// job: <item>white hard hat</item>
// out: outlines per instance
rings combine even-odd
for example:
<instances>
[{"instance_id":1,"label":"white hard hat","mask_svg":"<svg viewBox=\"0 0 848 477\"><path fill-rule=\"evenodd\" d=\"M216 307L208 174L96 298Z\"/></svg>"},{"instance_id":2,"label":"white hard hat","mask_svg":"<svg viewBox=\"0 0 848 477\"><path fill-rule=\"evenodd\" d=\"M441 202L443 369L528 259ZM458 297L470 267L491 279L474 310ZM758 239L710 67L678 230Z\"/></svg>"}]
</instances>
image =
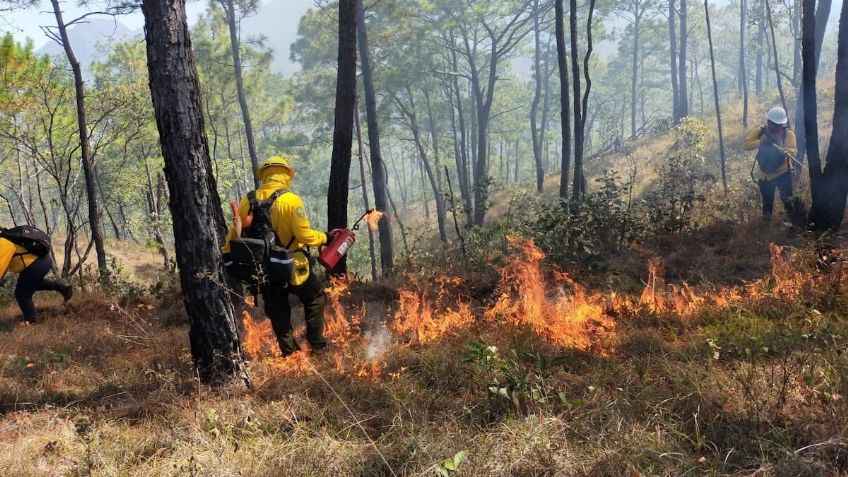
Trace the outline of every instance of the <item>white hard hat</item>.
<instances>
[{"instance_id":1,"label":"white hard hat","mask_svg":"<svg viewBox=\"0 0 848 477\"><path fill-rule=\"evenodd\" d=\"M788 117L786 112L783 108L779 107L774 107L768 111L767 116L768 121L778 125L786 125L788 122Z\"/></svg>"}]
</instances>

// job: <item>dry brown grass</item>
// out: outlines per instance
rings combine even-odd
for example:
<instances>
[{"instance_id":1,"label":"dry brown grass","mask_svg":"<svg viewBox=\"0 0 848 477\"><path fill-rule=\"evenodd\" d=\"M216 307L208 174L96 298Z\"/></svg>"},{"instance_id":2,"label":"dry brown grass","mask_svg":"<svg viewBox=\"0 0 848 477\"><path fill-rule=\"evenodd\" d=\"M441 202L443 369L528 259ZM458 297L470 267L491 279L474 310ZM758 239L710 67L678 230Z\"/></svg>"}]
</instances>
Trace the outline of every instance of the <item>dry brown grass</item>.
<instances>
[{"instance_id":1,"label":"dry brown grass","mask_svg":"<svg viewBox=\"0 0 848 477\"><path fill-rule=\"evenodd\" d=\"M11 306L0 313L0 475L276 476L290 474L340 476L385 475L435 475L434 466L462 449L470 453L461 476L587 475L837 475L848 470L845 435L848 362L842 350L848 341L847 301L841 285L832 301L816 291L803 301L772 298L765 281L755 296L724 306L705 306L692 316L634 310L618 314L615 350L608 358L558 349L512 325L482 322L426 346L410 345L395 335L379 359L379 374L357 374L357 365L368 370L367 337L357 338L331 355L310 358L307 366L261 359L252 363L253 391L235 385L214 392L198 386L191 374L185 325L173 323L171 305L155 304L124 308L105 296L84 296L67 307L49 301L38 327L16 327ZM501 356L514 364L516 374L541 372L529 357L512 357L510 349L569 356L566 362L543 378L561 397L518 409L486 396L490 381L505 378L463 362L467 343L478 340L499 347ZM391 312L392 293L379 292L372 285L356 288L344 303L372 302L370 322L377 324ZM743 247L745 233L736 238Z\"/></svg>"},{"instance_id":2,"label":"dry brown grass","mask_svg":"<svg viewBox=\"0 0 848 477\"><path fill-rule=\"evenodd\" d=\"M465 449L469 456L457 476L633 476L645 475L831 476L848 474L848 318L848 303L840 266L823 266L806 238L777 225L762 227L745 213L733 218L704 214L700 230L623 252L602 277L593 277L593 292L607 295L616 326L605 356L554 347L534 334L504 322L481 319L492 300L491 277L472 277L450 290L447 301L470 297L477 323L422 346L391 333L382 354L369 355L374 328L393 319L398 287L414 285L403 281L355 286L344 300L348 313L367 304L364 331L330 354L301 361L254 360L249 367L255 388L247 390L235 385L214 391L199 386L193 376L181 301L176 298L129 306L123 298L85 292L66 307L55 297L38 297L44 310L39 326L16 327L17 310L12 304L0 309L0 476L343 476L436 475L435 465ZM669 284L690 283L703 299L691 313L654 312L635 306L648 258L663 257ZM770 242L794 245L806 259L790 265L805 278L787 292L771 279ZM110 247L137 280L156 279L146 272L159 258L141 247ZM495 346L509 370L487 370L464 359L472 341ZM670 138L644 140L636 150L642 172L655 166ZM511 380L527 384L521 407L487 394L488 387ZM528 352L565 358L562 364L544 371ZM591 170L621 165L617 156L597 159ZM737 155L732 166L741 170L745 157ZM494 202L507 209L507 192ZM738 297L718 304L722 293ZM534 385L545 399L534 399Z\"/></svg>"}]
</instances>

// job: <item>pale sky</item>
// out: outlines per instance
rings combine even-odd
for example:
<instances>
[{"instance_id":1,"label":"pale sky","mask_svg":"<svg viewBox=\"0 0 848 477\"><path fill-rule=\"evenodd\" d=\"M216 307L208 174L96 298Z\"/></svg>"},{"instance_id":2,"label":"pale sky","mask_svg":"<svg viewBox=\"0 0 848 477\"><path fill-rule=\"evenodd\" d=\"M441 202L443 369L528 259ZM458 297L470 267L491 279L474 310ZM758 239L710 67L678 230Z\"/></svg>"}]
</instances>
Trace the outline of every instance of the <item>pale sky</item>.
<instances>
[{"instance_id":1,"label":"pale sky","mask_svg":"<svg viewBox=\"0 0 848 477\"><path fill-rule=\"evenodd\" d=\"M0 34L11 33L20 41L27 37L31 38L36 49L41 48L49 41L41 29L41 25L55 25L55 20L49 2L43 0L38 6L24 10L3 13L0 19ZM119 22L131 30L141 30L145 21L140 10L132 14L119 16ZM206 10L207 2L202 0L188 0L187 11L190 25L194 23L199 16ZM69 21L89 11L84 7L80 7L76 1L69 2L66 1L62 3L64 20Z\"/></svg>"}]
</instances>

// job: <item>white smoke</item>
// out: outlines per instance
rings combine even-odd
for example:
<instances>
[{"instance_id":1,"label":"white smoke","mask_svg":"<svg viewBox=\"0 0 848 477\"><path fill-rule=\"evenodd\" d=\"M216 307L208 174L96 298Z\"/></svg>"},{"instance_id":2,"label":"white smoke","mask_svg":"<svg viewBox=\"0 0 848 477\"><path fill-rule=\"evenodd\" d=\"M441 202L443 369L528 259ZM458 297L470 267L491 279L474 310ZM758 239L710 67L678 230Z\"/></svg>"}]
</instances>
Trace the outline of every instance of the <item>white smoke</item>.
<instances>
[{"instance_id":1,"label":"white smoke","mask_svg":"<svg viewBox=\"0 0 848 477\"><path fill-rule=\"evenodd\" d=\"M390 334L388 329L383 322L378 327L365 333L366 347L365 353L368 360L372 360L381 356L385 353L390 342Z\"/></svg>"}]
</instances>

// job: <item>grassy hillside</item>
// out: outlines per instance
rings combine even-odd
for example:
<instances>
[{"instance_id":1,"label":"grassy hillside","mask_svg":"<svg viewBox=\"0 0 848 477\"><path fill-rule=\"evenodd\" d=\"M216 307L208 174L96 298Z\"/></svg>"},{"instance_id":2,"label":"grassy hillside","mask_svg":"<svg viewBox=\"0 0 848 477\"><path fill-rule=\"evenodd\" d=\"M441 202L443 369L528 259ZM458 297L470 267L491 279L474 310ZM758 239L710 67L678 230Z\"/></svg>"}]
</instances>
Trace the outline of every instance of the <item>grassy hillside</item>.
<instances>
[{"instance_id":1,"label":"grassy hillside","mask_svg":"<svg viewBox=\"0 0 848 477\"><path fill-rule=\"evenodd\" d=\"M387 283L334 283L330 290L328 333L336 344L329 354L279 358L268 323L254 307L246 304L242 327L253 386L237 383L216 392L199 386L193 378L182 302L174 289L140 284L145 261L159 263L154 255L126 249L122 258L137 275L120 278L111 293L85 293L66 306L43 296L43 322L33 327L15 326L17 310L4 294L0 324L0 475L278 476L283 475L611 476L668 475L818 476L848 474L848 373L848 297L844 286L845 241L839 236L820 242L780 223L760 224L747 180L749 158L730 140L733 193L727 198L713 187L697 208L698 224L683 231L629 242L568 275L509 219L515 194L505 192L494 201L502 218L479 236L494 235L488 243L473 235L468 259L454 252L418 251L405 275ZM671 135L646 138L628 146L639 163L638 197L647 195L672 141ZM587 167L597 176L602 169L626 168L624 155L595 158ZM741 129L728 124L730 137L741 137Z\"/></svg>"}]
</instances>

